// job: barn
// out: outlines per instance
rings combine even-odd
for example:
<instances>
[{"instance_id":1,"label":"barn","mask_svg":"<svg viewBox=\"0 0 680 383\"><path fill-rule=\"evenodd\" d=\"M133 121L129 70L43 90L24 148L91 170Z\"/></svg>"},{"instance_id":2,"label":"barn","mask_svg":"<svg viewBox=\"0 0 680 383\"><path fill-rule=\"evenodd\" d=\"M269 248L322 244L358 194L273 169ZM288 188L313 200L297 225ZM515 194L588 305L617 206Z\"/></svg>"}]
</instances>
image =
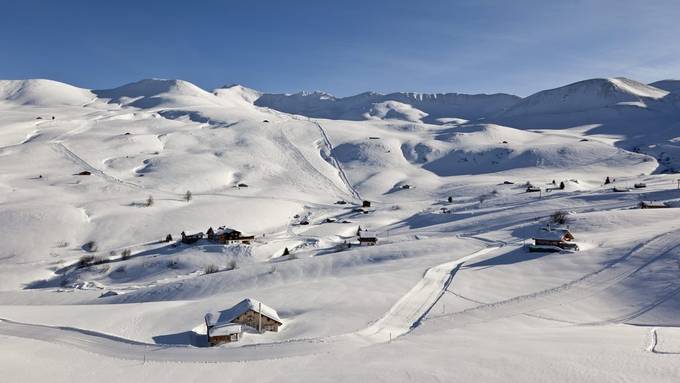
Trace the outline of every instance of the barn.
<instances>
[{"instance_id":1,"label":"barn","mask_svg":"<svg viewBox=\"0 0 680 383\"><path fill-rule=\"evenodd\" d=\"M209 240L223 244L241 243L246 244L250 244L254 240L254 236L243 236L242 232L234 229L222 226L215 230L211 227L206 232L208 240Z\"/></svg>"},{"instance_id":2,"label":"barn","mask_svg":"<svg viewBox=\"0 0 680 383\"><path fill-rule=\"evenodd\" d=\"M579 250L578 244L571 242L575 239L572 233L567 229L561 229L543 228L537 232L533 239L535 244L529 247L531 251L549 251L572 250Z\"/></svg>"},{"instance_id":3,"label":"barn","mask_svg":"<svg viewBox=\"0 0 680 383\"><path fill-rule=\"evenodd\" d=\"M242 326L239 324L228 322L219 322L213 314L209 313L205 315L205 320L207 332L208 342L210 346L214 346L232 342L239 341L242 335Z\"/></svg>"},{"instance_id":4,"label":"barn","mask_svg":"<svg viewBox=\"0 0 680 383\"><path fill-rule=\"evenodd\" d=\"M358 241L359 239L359 244L363 246L371 246L376 245L378 240L377 235L376 233L363 230L365 231L363 231L358 232L359 236Z\"/></svg>"}]
</instances>

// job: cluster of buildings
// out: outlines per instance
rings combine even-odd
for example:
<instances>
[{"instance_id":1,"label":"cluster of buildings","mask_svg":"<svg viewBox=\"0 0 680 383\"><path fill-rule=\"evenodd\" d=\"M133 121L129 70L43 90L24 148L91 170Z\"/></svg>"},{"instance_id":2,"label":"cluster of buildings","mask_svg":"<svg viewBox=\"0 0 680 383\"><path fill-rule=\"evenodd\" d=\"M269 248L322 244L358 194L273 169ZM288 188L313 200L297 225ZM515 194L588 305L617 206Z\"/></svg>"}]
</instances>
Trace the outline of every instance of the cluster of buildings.
<instances>
[{"instance_id":1,"label":"cluster of buildings","mask_svg":"<svg viewBox=\"0 0 680 383\"><path fill-rule=\"evenodd\" d=\"M255 237L253 236L246 236L241 232L237 230L222 226L215 230L211 227L205 233L201 232L193 234L187 234L184 232L181 233L182 238L181 239L182 243L191 244L206 237L210 241L222 244L251 244Z\"/></svg>"}]
</instances>

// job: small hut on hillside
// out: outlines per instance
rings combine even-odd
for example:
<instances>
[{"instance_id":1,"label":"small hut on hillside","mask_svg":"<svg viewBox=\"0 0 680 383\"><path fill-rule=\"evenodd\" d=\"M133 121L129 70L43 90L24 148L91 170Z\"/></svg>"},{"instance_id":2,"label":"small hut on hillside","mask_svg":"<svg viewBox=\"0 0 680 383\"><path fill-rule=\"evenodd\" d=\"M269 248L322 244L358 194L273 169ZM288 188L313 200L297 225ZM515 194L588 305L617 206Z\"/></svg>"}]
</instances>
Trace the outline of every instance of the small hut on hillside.
<instances>
[{"instance_id":1,"label":"small hut on hillside","mask_svg":"<svg viewBox=\"0 0 680 383\"><path fill-rule=\"evenodd\" d=\"M192 244L198 241L204 237L204 234L201 232L195 234L191 234L187 235L184 231L181 234L182 240L181 238L182 243L188 244Z\"/></svg>"},{"instance_id":2,"label":"small hut on hillside","mask_svg":"<svg viewBox=\"0 0 680 383\"><path fill-rule=\"evenodd\" d=\"M639 204L640 209L651 209L666 208L670 208L668 207L670 206L663 202L651 201L641 201Z\"/></svg>"},{"instance_id":3,"label":"small hut on hillside","mask_svg":"<svg viewBox=\"0 0 680 383\"><path fill-rule=\"evenodd\" d=\"M246 244L250 244L254 240L254 236L244 236L240 231L222 226L215 230L211 227L206 232L208 240L219 243L224 244L241 243Z\"/></svg>"},{"instance_id":4,"label":"small hut on hillside","mask_svg":"<svg viewBox=\"0 0 680 383\"><path fill-rule=\"evenodd\" d=\"M246 298L231 308L217 314L207 313L205 318L208 340L211 346L240 340L243 332L247 328L251 329L259 333L267 331L278 332L279 328L283 323L274 309L256 300L250 298Z\"/></svg>"},{"instance_id":5,"label":"small hut on hillside","mask_svg":"<svg viewBox=\"0 0 680 383\"><path fill-rule=\"evenodd\" d=\"M359 232L358 233L359 239L359 244L363 246L373 246L377 244L378 239L376 233L363 230Z\"/></svg>"},{"instance_id":6,"label":"small hut on hillside","mask_svg":"<svg viewBox=\"0 0 680 383\"><path fill-rule=\"evenodd\" d=\"M578 244L571 242L575 239L572 233L567 229L561 229L543 228L536 233L533 239L535 243L529 247L530 251L535 252L545 252L565 250L573 250L578 251L579 249Z\"/></svg>"}]
</instances>

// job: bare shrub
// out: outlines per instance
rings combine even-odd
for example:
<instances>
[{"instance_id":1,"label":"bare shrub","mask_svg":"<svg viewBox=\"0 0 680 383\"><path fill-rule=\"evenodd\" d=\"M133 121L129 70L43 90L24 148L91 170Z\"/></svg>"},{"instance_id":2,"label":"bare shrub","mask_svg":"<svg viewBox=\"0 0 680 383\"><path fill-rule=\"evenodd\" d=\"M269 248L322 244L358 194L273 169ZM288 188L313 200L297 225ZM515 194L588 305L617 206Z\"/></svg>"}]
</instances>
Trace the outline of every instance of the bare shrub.
<instances>
[{"instance_id":1,"label":"bare shrub","mask_svg":"<svg viewBox=\"0 0 680 383\"><path fill-rule=\"evenodd\" d=\"M167 267L171 269L177 269L179 268L179 264L177 260L171 260L167 262Z\"/></svg>"},{"instance_id":2,"label":"bare shrub","mask_svg":"<svg viewBox=\"0 0 680 383\"><path fill-rule=\"evenodd\" d=\"M227 270L234 270L238 268L238 264L235 259L234 261L233 259L228 263Z\"/></svg>"},{"instance_id":3,"label":"bare shrub","mask_svg":"<svg viewBox=\"0 0 680 383\"><path fill-rule=\"evenodd\" d=\"M206 266L204 269L204 274L210 274L219 272L219 270L218 266L217 266L213 264Z\"/></svg>"},{"instance_id":4,"label":"bare shrub","mask_svg":"<svg viewBox=\"0 0 680 383\"><path fill-rule=\"evenodd\" d=\"M185 194L184 195L184 200L187 202L191 201L192 197L192 195L191 191L187 190Z\"/></svg>"},{"instance_id":5,"label":"bare shrub","mask_svg":"<svg viewBox=\"0 0 680 383\"><path fill-rule=\"evenodd\" d=\"M559 224L566 224L568 221L568 217L569 213L568 212L563 210L559 210L551 214L550 219L552 223Z\"/></svg>"},{"instance_id":6,"label":"bare shrub","mask_svg":"<svg viewBox=\"0 0 680 383\"><path fill-rule=\"evenodd\" d=\"M149 195L146 200L145 205L146 207L150 207L153 206L154 202L154 199L152 195Z\"/></svg>"},{"instance_id":7,"label":"bare shrub","mask_svg":"<svg viewBox=\"0 0 680 383\"><path fill-rule=\"evenodd\" d=\"M131 250L129 249L124 249L121 253L121 258L124 260L126 260L130 258L131 256Z\"/></svg>"},{"instance_id":8,"label":"bare shrub","mask_svg":"<svg viewBox=\"0 0 680 383\"><path fill-rule=\"evenodd\" d=\"M78 267L85 267L91 265L95 257L92 255L85 255L81 256L78 262Z\"/></svg>"}]
</instances>

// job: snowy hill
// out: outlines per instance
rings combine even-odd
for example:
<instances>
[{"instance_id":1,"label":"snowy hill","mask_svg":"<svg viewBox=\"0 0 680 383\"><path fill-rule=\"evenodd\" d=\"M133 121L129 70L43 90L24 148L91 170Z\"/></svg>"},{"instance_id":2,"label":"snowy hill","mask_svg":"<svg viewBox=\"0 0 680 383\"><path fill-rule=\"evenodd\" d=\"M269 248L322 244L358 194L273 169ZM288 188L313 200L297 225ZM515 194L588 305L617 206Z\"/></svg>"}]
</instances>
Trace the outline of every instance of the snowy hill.
<instances>
[{"instance_id":1,"label":"snowy hill","mask_svg":"<svg viewBox=\"0 0 680 383\"><path fill-rule=\"evenodd\" d=\"M649 85L654 87L660 89L664 90L670 93L674 93L675 94L680 93L680 80L669 79L667 80L663 80L659 81L649 84Z\"/></svg>"},{"instance_id":2,"label":"snowy hill","mask_svg":"<svg viewBox=\"0 0 680 383\"><path fill-rule=\"evenodd\" d=\"M236 84L208 91L182 80L146 79L111 89L91 91L48 80L0 81L0 225L4 239L0 251L0 364L5 380L69 382L83 373L72 362L96 372L98 381L214 380L228 375L234 381L336 381L349 378L354 381L676 381L680 346L680 282L676 276L680 261L680 195L674 170L680 169L680 113L669 82L650 86L626 79L592 79L522 98L506 95L367 93L341 99L322 92L272 96ZM262 302L276 311L283 324L276 333L244 325L238 341L209 348L205 313L224 312L245 299ZM553 237L567 228L575 237L568 247L528 248L538 235ZM230 227L243 233L239 239L181 237ZM450 368L452 359L466 368Z\"/></svg>"},{"instance_id":3,"label":"snowy hill","mask_svg":"<svg viewBox=\"0 0 680 383\"><path fill-rule=\"evenodd\" d=\"M433 122L440 118L455 118L474 119L499 113L516 103L520 98L516 96L502 94L484 95L486 94L472 95L449 93L443 94L393 93L385 95L372 92L368 92L349 97L337 98L327 93L321 92L302 92L293 94L263 94L254 104L271 108L284 112L318 118L356 120L362 120L377 115L370 110L382 108L390 102L397 102L404 105L408 105L423 118L427 116L427 121ZM414 117L413 113L409 113L410 118Z\"/></svg>"},{"instance_id":4,"label":"snowy hill","mask_svg":"<svg viewBox=\"0 0 680 383\"><path fill-rule=\"evenodd\" d=\"M666 96L669 92L625 78L611 78L609 79L592 79L579 82L554 89L542 91L532 95L515 104L501 115L505 117L539 114L562 114L586 111L601 108L621 106L647 107L649 102L656 101Z\"/></svg>"},{"instance_id":5,"label":"snowy hill","mask_svg":"<svg viewBox=\"0 0 680 383\"><path fill-rule=\"evenodd\" d=\"M117 88L105 90L95 90L94 92L98 97L111 100L108 102L129 106L148 109L163 106L183 106L216 102L214 95L186 81L178 80L152 79L146 79L133 83L127 84Z\"/></svg>"},{"instance_id":6,"label":"snowy hill","mask_svg":"<svg viewBox=\"0 0 680 383\"><path fill-rule=\"evenodd\" d=\"M0 102L4 102L29 106L81 106L92 102L96 97L91 91L55 81L42 79L29 79L27 80L0 80Z\"/></svg>"}]
</instances>

